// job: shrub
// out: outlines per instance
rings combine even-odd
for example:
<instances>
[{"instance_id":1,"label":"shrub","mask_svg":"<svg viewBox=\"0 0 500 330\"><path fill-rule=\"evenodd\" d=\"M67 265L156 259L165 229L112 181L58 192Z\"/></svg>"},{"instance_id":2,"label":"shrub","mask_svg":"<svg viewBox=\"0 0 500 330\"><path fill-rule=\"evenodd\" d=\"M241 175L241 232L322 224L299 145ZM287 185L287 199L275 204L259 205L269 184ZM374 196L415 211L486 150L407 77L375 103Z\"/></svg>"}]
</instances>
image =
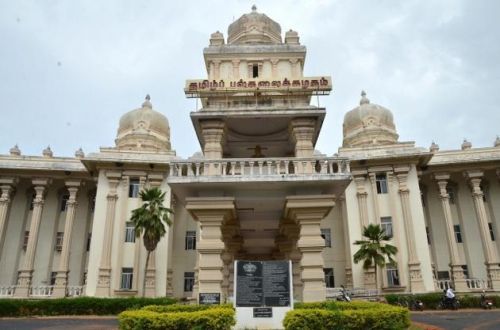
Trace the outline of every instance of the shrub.
<instances>
[{"instance_id":1,"label":"shrub","mask_svg":"<svg viewBox=\"0 0 500 330\"><path fill-rule=\"evenodd\" d=\"M171 305L151 305L143 307L142 310L155 312L159 313L172 312L191 312L204 310L214 308L233 308L232 304L214 305L201 305L189 304L191 305L183 304L173 304Z\"/></svg>"},{"instance_id":2,"label":"shrub","mask_svg":"<svg viewBox=\"0 0 500 330\"><path fill-rule=\"evenodd\" d=\"M39 315L49 316L62 315L115 315L125 310L129 309L140 308L147 305L156 304L173 304L176 300L169 298L106 298L84 297L76 298L46 299L40 300L18 299L0 299L0 317L21 317Z\"/></svg>"},{"instance_id":3,"label":"shrub","mask_svg":"<svg viewBox=\"0 0 500 330\"><path fill-rule=\"evenodd\" d=\"M215 330L228 330L236 324L235 313L233 309L225 307L213 307L203 310L188 312L180 312L162 313L146 310L137 310L125 311L118 315L119 327L123 330L154 330L158 329L170 330L208 329Z\"/></svg>"},{"instance_id":4,"label":"shrub","mask_svg":"<svg viewBox=\"0 0 500 330\"><path fill-rule=\"evenodd\" d=\"M407 301L411 299L417 299L422 301L425 309L436 309L438 304L442 300L443 294L441 293L430 293L426 294L406 295L397 295L393 294L384 296L389 304L396 305L400 302ZM464 295L462 296L456 296L459 300L461 308L480 308L480 295ZM487 296L486 298L492 301L496 307L500 307L500 296Z\"/></svg>"},{"instance_id":5,"label":"shrub","mask_svg":"<svg viewBox=\"0 0 500 330\"><path fill-rule=\"evenodd\" d=\"M354 302L350 303L336 302L322 302L320 303L304 303L296 304L296 309L287 313L283 323L286 330L300 330L298 329L313 330L346 329L348 330L363 329L406 329L410 324L408 310L404 308L391 306L385 304L365 302Z\"/></svg>"}]
</instances>

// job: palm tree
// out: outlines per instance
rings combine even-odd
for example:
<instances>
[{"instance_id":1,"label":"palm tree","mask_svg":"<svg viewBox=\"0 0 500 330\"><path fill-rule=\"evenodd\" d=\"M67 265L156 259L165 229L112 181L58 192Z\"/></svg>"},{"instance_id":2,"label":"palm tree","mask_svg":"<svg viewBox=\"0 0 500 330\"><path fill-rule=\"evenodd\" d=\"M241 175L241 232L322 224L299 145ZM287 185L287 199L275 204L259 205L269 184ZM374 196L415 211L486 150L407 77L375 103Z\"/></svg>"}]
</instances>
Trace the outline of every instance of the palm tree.
<instances>
[{"instance_id":1,"label":"palm tree","mask_svg":"<svg viewBox=\"0 0 500 330\"><path fill-rule=\"evenodd\" d=\"M375 271L375 285L377 289L377 266L384 267L387 259L389 263L394 264L397 262L391 257L395 256L398 251L396 247L385 242L390 240L390 237L386 234L384 229L380 225L370 224L363 229L363 236L366 240L359 240L354 242L355 245L360 245L359 250L354 255L354 261L356 264L361 261L363 261L363 269L367 270L373 266Z\"/></svg>"},{"instance_id":2,"label":"palm tree","mask_svg":"<svg viewBox=\"0 0 500 330\"><path fill-rule=\"evenodd\" d=\"M165 197L165 192L162 192L160 188L154 187L154 188L142 190L139 195L144 205L132 211L132 215L130 220L134 223L135 229L135 235L138 239L142 234L144 245L147 251L146 264L145 263L142 291L142 295L145 296L145 288L147 269L151 252L155 250L159 241L166 233L165 222L169 227L172 222L169 215L173 213L172 210L163 206L163 204Z\"/></svg>"}]
</instances>

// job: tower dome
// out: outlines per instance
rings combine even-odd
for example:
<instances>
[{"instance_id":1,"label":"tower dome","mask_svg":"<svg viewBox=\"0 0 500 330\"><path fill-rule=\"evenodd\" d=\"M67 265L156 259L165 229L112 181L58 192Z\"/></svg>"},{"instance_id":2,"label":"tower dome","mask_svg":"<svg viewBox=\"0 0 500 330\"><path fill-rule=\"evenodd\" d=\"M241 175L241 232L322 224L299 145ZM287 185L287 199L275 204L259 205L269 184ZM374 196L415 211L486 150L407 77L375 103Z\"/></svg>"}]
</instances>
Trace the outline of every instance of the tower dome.
<instances>
[{"instance_id":1,"label":"tower dome","mask_svg":"<svg viewBox=\"0 0 500 330\"><path fill-rule=\"evenodd\" d=\"M120 120L117 135L115 142L118 149L125 150L170 151L171 150L169 122L165 116L158 112L153 110L149 95L147 95L142 105L142 107L131 111L123 115Z\"/></svg>"},{"instance_id":2,"label":"tower dome","mask_svg":"<svg viewBox=\"0 0 500 330\"><path fill-rule=\"evenodd\" d=\"M279 24L264 14L258 13L255 4L252 8L252 12L243 15L237 20L228 26L228 44L278 44L282 43L281 38L281 28Z\"/></svg>"},{"instance_id":3,"label":"tower dome","mask_svg":"<svg viewBox=\"0 0 500 330\"><path fill-rule=\"evenodd\" d=\"M394 144L398 142L398 136L391 111L379 105L370 103L369 99L366 97L366 93L362 91L361 96L360 105L347 113L344 118L343 129L343 147L359 147L373 145L383 145Z\"/></svg>"}]
</instances>

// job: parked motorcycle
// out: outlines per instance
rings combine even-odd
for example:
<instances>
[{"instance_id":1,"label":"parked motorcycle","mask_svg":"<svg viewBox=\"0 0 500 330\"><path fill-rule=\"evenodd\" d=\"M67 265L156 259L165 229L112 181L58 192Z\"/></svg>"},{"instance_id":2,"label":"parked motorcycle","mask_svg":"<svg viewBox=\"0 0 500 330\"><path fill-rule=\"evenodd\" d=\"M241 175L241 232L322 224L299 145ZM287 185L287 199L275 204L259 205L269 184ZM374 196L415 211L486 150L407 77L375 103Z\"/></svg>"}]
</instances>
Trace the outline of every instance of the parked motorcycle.
<instances>
[{"instance_id":1,"label":"parked motorcycle","mask_svg":"<svg viewBox=\"0 0 500 330\"><path fill-rule=\"evenodd\" d=\"M351 299L347 292L343 286L341 286L341 295L337 297L337 301L351 302Z\"/></svg>"},{"instance_id":2,"label":"parked motorcycle","mask_svg":"<svg viewBox=\"0 0 500 330\"><path fill-rule=\"evenodd\" d=\"M480 304L481 308L486 309L491 309L493 308L493 304L492 300L486 298L485 292L483 289L483 293L482 291L480 299Z\"/></svg>"}]
</instances>

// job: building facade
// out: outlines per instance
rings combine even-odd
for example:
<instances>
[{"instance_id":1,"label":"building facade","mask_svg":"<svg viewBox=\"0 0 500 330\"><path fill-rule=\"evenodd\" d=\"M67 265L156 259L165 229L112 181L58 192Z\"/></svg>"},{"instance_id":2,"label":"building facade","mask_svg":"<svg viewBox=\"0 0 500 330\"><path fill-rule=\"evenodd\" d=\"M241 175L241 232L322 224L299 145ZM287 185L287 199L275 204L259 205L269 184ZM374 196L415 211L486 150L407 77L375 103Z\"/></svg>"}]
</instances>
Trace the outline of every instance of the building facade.
<instances>
[{"instance_id":1,"label":"building facade","mask_svg":"<svg viewBox=\"0 0 500 330\"><path fill-rule=\"evenodd\" d=\"M168 119L155 110L148 95L141 107L124 114L120 120L115 146L85 155L80 149L73 158L55 157L49 147L39 156L24 156L16 145L7 155L0 155L0 297L58 297L83 295L104 297L145 295L197 299L199 293L220 293L224 301L233 297L233 264L235 260L292 260L295 299L299 301L323 301L341 285L380 292L430 292L452 286L462 292L486 289L500 292L499 244L500 226L500 139L491 148L474 148L465 140L460 150L441 151L434 143L428 150L399 140L392 113L388 109L372 103L363 91L359 106L346 113L343 126L343 145L335 156L326 156L314 149L327 109L312 105L312 98L328 95L332 88L330 76L306 77L303 71L306 53L297 32L290 30L282 34L280 25L254 8L229 26L227 39L218 31L210 36L209 46L203 51L207 72L207 78L187 81L184 90L187 98L199 98L201 107L190 115L202 151L187 159L178 158L171 145ZM146 265L146 252L141 239L137 239L130 219L131 211L140 206L139 190L157 186L167 193L165 206L174 210L173 223ZM353 242L362 238L362 228L371 223L380 224L392 238L390 242L398 248L396 263L377 269L378 274L352 261L358 247ZM145 269L145 293L141 288Z\"/></svg>"}]
</instances>

